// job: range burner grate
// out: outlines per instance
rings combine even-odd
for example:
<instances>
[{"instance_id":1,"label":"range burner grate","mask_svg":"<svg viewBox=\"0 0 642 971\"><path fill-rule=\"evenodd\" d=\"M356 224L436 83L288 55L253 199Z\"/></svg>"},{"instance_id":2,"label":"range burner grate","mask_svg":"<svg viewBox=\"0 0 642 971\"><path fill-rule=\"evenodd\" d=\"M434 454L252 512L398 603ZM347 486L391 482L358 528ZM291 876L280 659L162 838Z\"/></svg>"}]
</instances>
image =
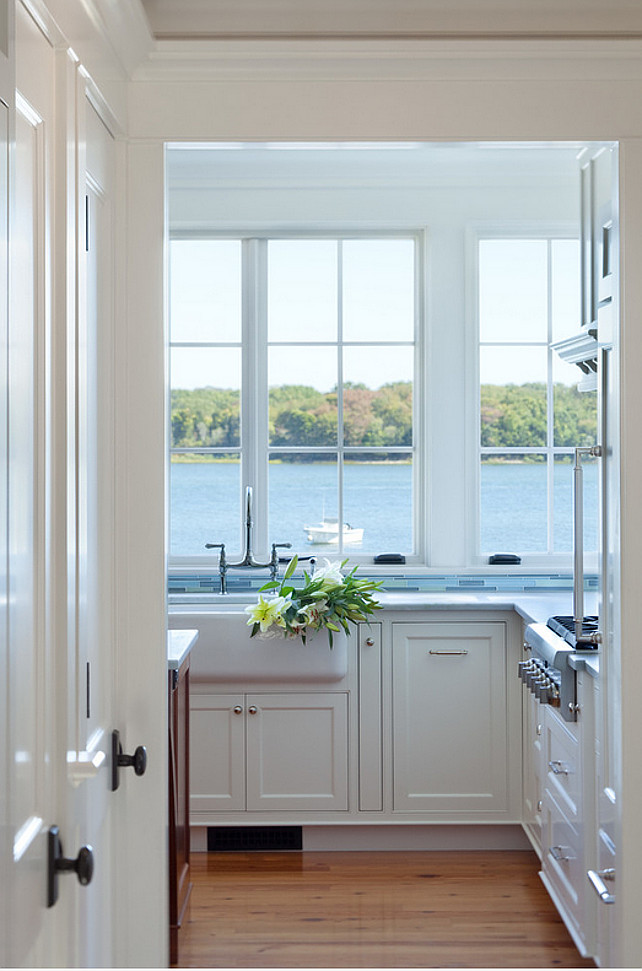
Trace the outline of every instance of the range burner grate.
<instances>
[{"instance_id":1,"label":"range burner grate","mask_svg":"<svg viewBox=\"0 0 642 971\"><path fill-rule=\"evenodd\" d=\"M572 616L553 616L548 619L547 626L557 634L567 643L576 650L597 650L597 645L588 640L576 640L574 620ZM594 633L598 630L598 617L595 615L584 616L582 628L582 633L587 636Z\"/></svg>"}]
</instances>

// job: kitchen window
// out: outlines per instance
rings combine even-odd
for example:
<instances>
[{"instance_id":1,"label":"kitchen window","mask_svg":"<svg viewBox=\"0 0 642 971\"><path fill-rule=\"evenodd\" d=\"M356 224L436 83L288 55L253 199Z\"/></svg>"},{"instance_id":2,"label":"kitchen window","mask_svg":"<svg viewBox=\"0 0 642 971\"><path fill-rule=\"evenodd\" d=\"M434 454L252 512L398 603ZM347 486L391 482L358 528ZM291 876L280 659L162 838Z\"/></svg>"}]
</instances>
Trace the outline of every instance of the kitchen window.
<instances>
[{"instance_id":1,"label":"kitchen window","mask_svg":"<svg viewBox=\"0 0 642 971\"><path fill-rule=\"evenodd\" d=\"M483 560L493 553L514 553L530 559L566 554L572 550L572 472L574 447L596 444L597 395L576 390L580 374L576 367L560 360L551 345L577 332L580 315L579 241L571 238L494 238L478 239L479 411L478 439L479 501L479 554ZM585 464L585 550L597 550L597 463L588 459Z\"/></svg>"},{"instance_id":2,"label":"kitchen window","mask_svg":"<svg viewBox=\"0 0 642 971\"><path fill-rule=\"evenodd\" d=\"M243 550L242 497L246 485L253 486L254 553L266 557L271 543L288 543L301 555L348 555L355 561L393 550L416 560L421 531L415 488L421 454L417 424L418 334L421 330L421 234L374 233L324 236L254 236L173 235L169 243L170 375L171 391L170 552L177 565L206 556L205 543L224 543L231 557Z\"/></svg>"}]
</instances>

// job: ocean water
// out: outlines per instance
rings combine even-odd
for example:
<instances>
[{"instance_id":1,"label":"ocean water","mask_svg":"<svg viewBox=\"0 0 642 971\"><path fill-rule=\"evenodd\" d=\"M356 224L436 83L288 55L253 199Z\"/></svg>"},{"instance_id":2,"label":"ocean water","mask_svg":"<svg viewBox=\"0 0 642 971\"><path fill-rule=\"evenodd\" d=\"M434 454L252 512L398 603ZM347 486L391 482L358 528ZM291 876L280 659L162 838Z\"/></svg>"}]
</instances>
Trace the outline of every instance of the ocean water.
<instances>
[{"instance_id":1,"label":"ocean water","mask_svg":"<svg viewBox=\"0 0 642 971\"><path fill-rule=\"evenodd\" d=\"M170 520L171 554L180 556L203 555L206 542L224 542L231 551L242 547L241 528L240 469L236 463L176 463L171 465L171 503ZM546 465L517 463L513 464L484 464L481 469L481 552L545 552L547 548L547 514ZM344 476L344 521L364 529L362 542L346 549L370 553L411 551L412 471L409 464L358 463L346 465ZM304 527L336 514L337 470L333 463L296 464L274 463L269 470L270 542L290 542L302 553L324 553L324 547L308 544ZM554 466L553 511L553 549L557 552L572 550L572 465L559 463ZM585 550L597 549L597 465L586 464L584 480L585 516Z\"/></svg>"}]
</instances>

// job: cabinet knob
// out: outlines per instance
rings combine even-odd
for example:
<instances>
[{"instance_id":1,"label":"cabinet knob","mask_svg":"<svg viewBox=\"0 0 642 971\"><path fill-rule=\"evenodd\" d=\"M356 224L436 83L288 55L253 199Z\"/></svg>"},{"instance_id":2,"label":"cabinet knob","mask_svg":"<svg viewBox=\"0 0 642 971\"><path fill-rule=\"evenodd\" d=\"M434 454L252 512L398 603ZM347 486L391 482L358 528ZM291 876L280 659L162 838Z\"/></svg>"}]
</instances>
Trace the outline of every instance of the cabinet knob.
<instances>
[{"instance_id":1,"label":"cabinet knob","mask_svg":"<svg viewBox=\"0 0 642 971\"><path fill-rule=\"evenodd\" d=\"M366 646L370 647L374 646L375 642L373 637L367 637L365 641Z\"/></svg>"},{"instance_id":2,"label":"cabinet knob","mask_svg":"<svg viewBox=\"0 0 642 971\"><path fill-rule=\"evenodd\" d=\"M252 715L253 715L257 714L258 710L257 706L252 705L248 708L248 712Z\"/></svg>"},{"instance_id":3,"label":"cabinet knob","mask_svg":"<svg viewBox=\"0 0 642 971\"><path fill-rule=\"evenodd\" d=\"M238 705L234 706L233 711L236 714L241 714L243 710L242 706Z\"/></svg>"}]
</instances>

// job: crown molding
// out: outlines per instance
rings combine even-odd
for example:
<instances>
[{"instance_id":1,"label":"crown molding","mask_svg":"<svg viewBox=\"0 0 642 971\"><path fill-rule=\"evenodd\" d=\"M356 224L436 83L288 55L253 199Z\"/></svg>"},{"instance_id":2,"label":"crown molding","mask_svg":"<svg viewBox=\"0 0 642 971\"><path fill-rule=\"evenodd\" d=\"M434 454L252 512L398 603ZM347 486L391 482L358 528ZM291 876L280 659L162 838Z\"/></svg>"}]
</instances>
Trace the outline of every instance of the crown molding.
<instances>
[{"instance_id":1,"label":"crown molding","mask_svg":"<svg viewBox=\"0 0 642 971\"><path fill-rule=\"evenodd\" d=\"M336 40L240 40L160 41L133 73L133 81L256 80L289 80L295 78L314 80L341 80L478 79L509 80L535 79L550 80L642 80L642 39L629 38L625 40L428 40L424 39Z\"/></svg>"},{"instance_id":2,"label":"crown molding","mask_svg":"<svg viewBox=\"0 0 642 971\"><path fill-rule=\"evenodd\" d=\"M91 61L101 64L101 72L125 80L132 76L135 70L153 52L154 42L141 0L130 0L126 3L115 3L111 0L19 0L54 46L68 46L72 48L76 57L91 74Z\"/></svg>"}]
</instances>

